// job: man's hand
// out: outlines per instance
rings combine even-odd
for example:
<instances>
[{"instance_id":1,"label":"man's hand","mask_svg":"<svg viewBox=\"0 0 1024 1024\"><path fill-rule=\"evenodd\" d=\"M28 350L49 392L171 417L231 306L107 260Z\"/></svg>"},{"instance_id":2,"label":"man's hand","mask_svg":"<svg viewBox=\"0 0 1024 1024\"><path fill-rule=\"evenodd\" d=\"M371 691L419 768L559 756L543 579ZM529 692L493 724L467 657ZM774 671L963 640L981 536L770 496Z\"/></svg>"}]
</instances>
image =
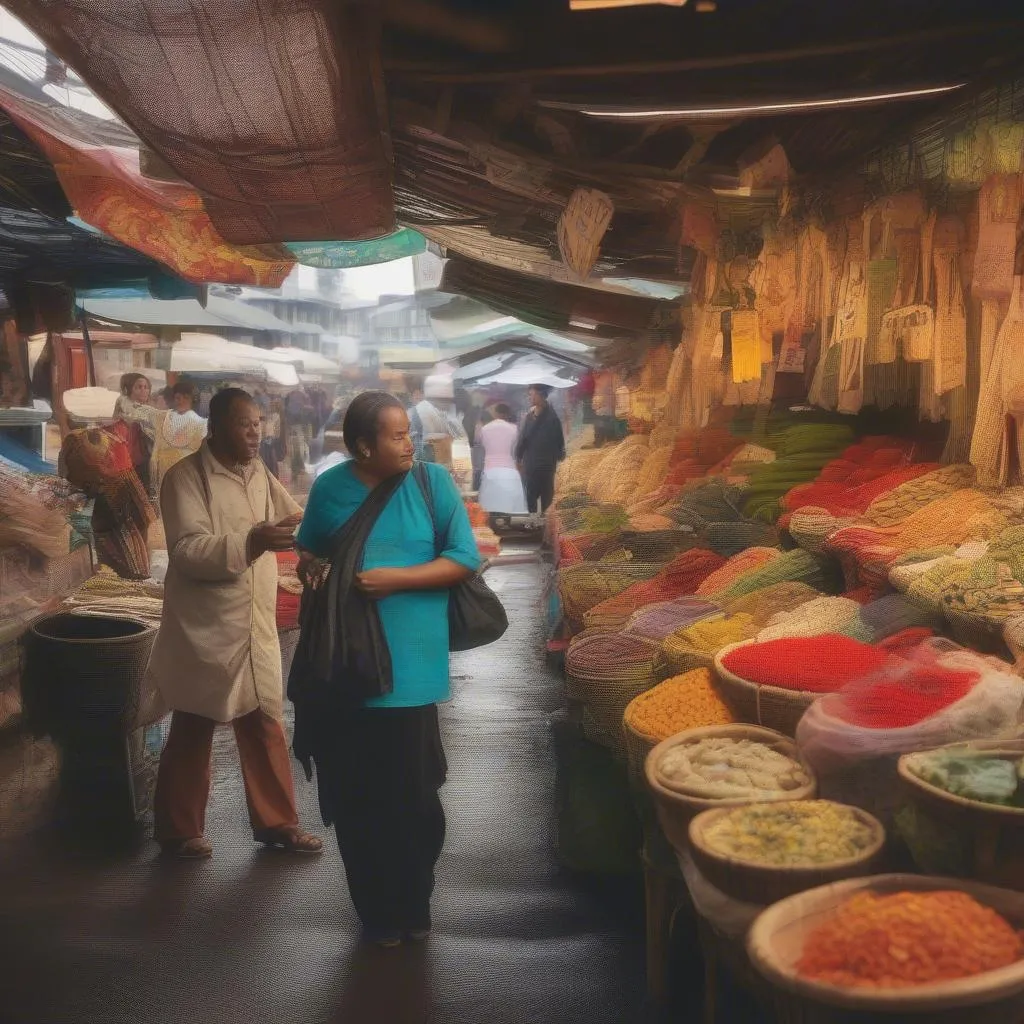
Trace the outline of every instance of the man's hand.
<instances>
[{"instance_id":1,"label":"man's hand","mask_svg":"<svg viewBox=\"0 0 1024 1024\"><path fill-rule=\"evenodd\" d=\"M250 561L254 561L265 553L270 552L282 552L291 550L294 545L294 535L295 522L287 526L287 520L280 524L264 523L252 529L249 535L248 546Z\"/></svg>"},{"instance_id":2,"label":"man's hand","mask_svg":"<svg viewBox=\"0 0 1024 1024\"><path fill-rule=\"evenodd\" d=\"M297 576L304 585L314 590L318 589L325 581L331 568L330 561L318 558L308 551L300 551L297 569Z\"/></svg>"},{"instance_id":3,"label":"man's hand","mask_svg":"<svg viewBox=\"0 0 1024 1024\"><path fill-rule=\"evenodd\" d=\"M372 599L379 600L387 597L403 589L407 589L404 570L393 568L379 568L360 572L356 578L356 584L359 590Z\"/></svg>"}]
</instances>

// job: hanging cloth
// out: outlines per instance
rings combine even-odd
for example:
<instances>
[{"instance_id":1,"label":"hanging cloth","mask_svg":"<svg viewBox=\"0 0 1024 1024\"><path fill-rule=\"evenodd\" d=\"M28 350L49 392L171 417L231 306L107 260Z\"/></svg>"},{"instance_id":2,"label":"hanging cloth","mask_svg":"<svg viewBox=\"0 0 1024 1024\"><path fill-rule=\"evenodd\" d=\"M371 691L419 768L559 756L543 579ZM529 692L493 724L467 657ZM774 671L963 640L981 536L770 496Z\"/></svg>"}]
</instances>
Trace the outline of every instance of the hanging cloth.
<instances>
[{"instance_id":1,"label":"hanging cloth","mask_svg":"<svg viewBox=\"0 0 1024 1024\"><path fill-rule=\"evenodd\" d=\"M1009 310L996 336L988 373L982 382L971 445L970 461L977 469L979 486L1007 486L1010 476L1010 430L1007 420L1008 404L1024 391L1024 361L1019 357L1024 348L1024 311L1021 307L1021 277L1016 275L1013 282ZM1017 428L1017 448L1021 448L1022 432Z\"/></svg>"},{"instance_id":2,"label":"hanging cloth","mask_svg":"<svg viewBox=\"0 0 1024 1024\"><path fill-rule=\"evenodd\" d=\"M733 310L731 316L732 372L732 380L738 384L755 380L760 382L762 366L762 343L760 317L756 310Z\"/></svg>"},{"instance_id":3,"label":"hanging cloth","mask_svg":"<svg viewBox=\"0 0 1024 1024\"><path fill-rule=\"evenodd\" d=\"M966 313L960 267L963 244L963 224L956 216L943 216L936 222L933 246L933 262L935 293L935 325L933 341L934 393L941 396L966 383L967 345Z\"/></svg>"},{"instance_id":4,"label":"hanging cloth","mask_svg":"<svg viewBox=\"0 0 1024 1024\"><path fill-rule=\"evenodd\" d=\"M692 396L691 405L693 424L685 424L694 428L706 426L712 408L721 402L724 395L724 374L722 370L724 351L724 341L721 325L721 319L726 307L709 305L698 312L696 320L696 340L691 381Z\"/></svg>"},{"instance_id":5,"label":"hanging cloth","mask_svg":"<svg viewBox=\"0 0 1024 1024\"><path fill-rule=\"evenodd\" d=\"M845 413L857 413L862 406L864 395L864 359L868 320L868 294L863 236L858 237L855 225L851 224L848 234L847 255L841 292L833 333L833 344L839 346L839 375L837 385L836 410Z\"/></svg>"},{"instance_id":6,"label":"hanging cloth","mask_svg":"<svg viewBox=\"0 0 1024 1024\"><path fill-rule=\"evenodd\" d=\"M989 177L981 189L978 202L979 232L973 272L972 295L979 299L1005 299L1012 289L1017 238L1017 226L1024 203L1024 174L1002 174Z\"/></svg>"}]
</instances>

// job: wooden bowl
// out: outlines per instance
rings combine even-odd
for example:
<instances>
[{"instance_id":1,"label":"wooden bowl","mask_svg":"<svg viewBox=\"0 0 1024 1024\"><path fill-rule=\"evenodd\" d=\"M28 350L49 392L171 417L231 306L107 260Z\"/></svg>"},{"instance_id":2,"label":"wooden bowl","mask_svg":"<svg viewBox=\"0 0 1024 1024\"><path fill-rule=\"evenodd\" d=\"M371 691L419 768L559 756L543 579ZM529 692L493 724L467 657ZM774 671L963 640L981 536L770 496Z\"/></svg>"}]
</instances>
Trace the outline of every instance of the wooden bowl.
<instances>
[{"instance_id":1,"label":"wooden bowl","mask_svg":"<svg viewBox=\"0 0 1024 1024\"><path fill-rule=\"evenodd\" d=\"M810 705L824 694L815 692L793 690L757 683L738 676L725 667L723 660L728 654L740 647L749 646L757 641L744 641L723 647L714 657L714 669L723 698L738 719L772 729L786 736L793 737L799 722Z\"/></svg>"},{"instance_id":2,"label":"wooden bowl","mask_svg":"<svg viewBox=\"0 0 1024 1024\"><path fill-rule=\"evenodd\" d=\"M1005 806L978 801L953 794L922 779L912 769L913 764L926 755L939 751L960 755L976 755L980 757L1020 761L1024 756L1024 742L994 740L990 741L975 741L950 744L928 751L905 754L900 757L898 763L899 776L915 795L945 817L965 827L996 821L1006 825L1024 827L1024 808Z\"/></svg>"},{"instance_id":3,"label":"wooden bowl","mask_svg":"<svg viewBox=\"0 0 1024 1024\"><path fill-rule=\"evenodd\" d=\"M757 726L736 724L689 730L679 733L660 743L648 754L644 767L645 780L654 800L660 824L666 836L677 851L689 850L689 825L691 820L704 811L767 802L770 798L753 795L741 798L711 799L685 795L671 789L662 784L657 775L656 766L669 750L682 743L690 743L707 738L745 739L766 744L788 757L798 761L810 780L808 784L777 799L788 801L812 799L817 792L817 782L812 770L800 756L793 741L780 733Z\"/></svg>"},{"instance_id":4,"label":"wooden bowl","mask_svg":"<svg viewBox=\"0 0 1024 1024\"><path fill-rule=\"evenodd\" d=\"M789 897L763 911L755 921L748 936L747 947L752 963L773 985L804 1003L880 1015L895 1014L919 1014L923 1024L943 1020L982 1021L981 1008L998 1004L1024 1005L1024 961L973 977L901 989L849 989L803 978L795 970L809 932L826 921L838 906L857 893L868 890L883 894L904 891L962 891L998 912L1016 928L1024 927L1024 895L971 882L918 875L892 874L843 881ZM963 1011L950 1016L951 1011Z\"/></svg>"},{"instance_id":5,"label":"wooden bowl","mask_svg":"<svg viewBox=\"0 0 1024 1024\"><path fill-rule=\"evenodd\" d=\"M964 875L1012 889L1024 891L1024 808L1012 807L986 803L950 793L921 779L911 770L915 761L929 751L902 755L897 763L898 775L911 799L921 807L925 814L964 839ZM951 744L935 749L952 753L1019 760L1024 756L1024 741L994 740Z\"/></svg>"},{"instance_id":6,"label":"wooden bowl","mask_svg":"<svg viewBox=\"0 0 1024 1024\"><path fill-rule=\"evenodd\" d=\"M710 847L706 840L706 831L724 816L731 813L732 809L720 809L703 812L691 821L689 828L690 851L696 865L707 880L725 894L743 902L766 905L813 888L850 878L869 875L882 853L886 838L884 827L872 816L858 808L848 807L849 811L872 831L871 843L856 856L823 864L789 865L769 865L724 854Z\"/></svg>"}]
</instances>

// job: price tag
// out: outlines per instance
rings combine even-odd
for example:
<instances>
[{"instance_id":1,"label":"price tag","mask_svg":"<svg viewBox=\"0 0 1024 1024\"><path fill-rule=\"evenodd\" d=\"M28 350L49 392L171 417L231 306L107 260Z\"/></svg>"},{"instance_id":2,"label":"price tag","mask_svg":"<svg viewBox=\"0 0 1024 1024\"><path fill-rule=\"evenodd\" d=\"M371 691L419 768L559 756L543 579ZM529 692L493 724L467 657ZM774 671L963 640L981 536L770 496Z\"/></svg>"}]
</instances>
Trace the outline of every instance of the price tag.
<instances>
[{"instance_id":1,"label":"price tag","mask_svg":"<svg viewBox=\"0 0 1024 1024\"><path fill-rule=\"evenodd\" d=\"M778 363L777 372L784 373L803 373L805 368L806 350L799 345L790 343L783 346Z\"/></svg>"}]
</instances>

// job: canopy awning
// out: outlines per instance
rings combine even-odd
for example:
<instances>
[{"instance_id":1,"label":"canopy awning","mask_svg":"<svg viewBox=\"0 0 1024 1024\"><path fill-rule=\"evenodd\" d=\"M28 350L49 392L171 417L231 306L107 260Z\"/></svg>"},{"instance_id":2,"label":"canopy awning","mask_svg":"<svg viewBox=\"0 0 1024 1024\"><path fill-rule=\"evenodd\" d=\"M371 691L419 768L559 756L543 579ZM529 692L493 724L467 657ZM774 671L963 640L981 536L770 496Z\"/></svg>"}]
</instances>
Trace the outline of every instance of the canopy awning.
<instances>
[{"instance_id":1,"label":"canopy awning","mask_svg":"<svg viewBox=\"0 0 1024 1024\"><path fill-rule=\"evenodd\" d=\"M500 384L515 386L528 386L535 383L544 384L561 389L574 387L582 368L571 366L560 360L547 358L538 352L520 352L510 351L489 356L459 368L455 373L455 379L466 386Z\"/></svg>"},{"instance_id":2,"label":"canopy awning","mask_svg":"<svg viewBox=\"0 0 1024 1024\"><path fill-rule=\"evenodd\" d=\"M222 373L242 376L287 387L300 384L295 364L273 351L230 341L220 337L206 334L188 333L182 335L181 341L169 349L169 371L181 373Z\"/></svg>"},{"instance_id":3,"label":"canopy awning","mask_svg":"<svg viewBox=\"0 0 1024 1024\"><path fill-rule=\"evenodd\" d=\"M104 299L83 298L79 304L89 315L101 320L118 323L176 327L204 327L240 329L257 332L263 331L290 334L319 333L319 329L312 325L302 325L304 329L300 331L290 324L249 304L210 295L204 307L195 299L162 300L138 298Z\"/></svg>"},{"instance_id":4,"label":"canopy awning","mask_svg":"<svg viewBox=\"0 0 1024 1024\"><path fill-rule=\"evenodd\" d=\"M320 353L293 347L281 346L271 350L274 355L278 356L294 365L301 375L341 375L340 360L328 358Z\"/></svg>"}]
</instances>

